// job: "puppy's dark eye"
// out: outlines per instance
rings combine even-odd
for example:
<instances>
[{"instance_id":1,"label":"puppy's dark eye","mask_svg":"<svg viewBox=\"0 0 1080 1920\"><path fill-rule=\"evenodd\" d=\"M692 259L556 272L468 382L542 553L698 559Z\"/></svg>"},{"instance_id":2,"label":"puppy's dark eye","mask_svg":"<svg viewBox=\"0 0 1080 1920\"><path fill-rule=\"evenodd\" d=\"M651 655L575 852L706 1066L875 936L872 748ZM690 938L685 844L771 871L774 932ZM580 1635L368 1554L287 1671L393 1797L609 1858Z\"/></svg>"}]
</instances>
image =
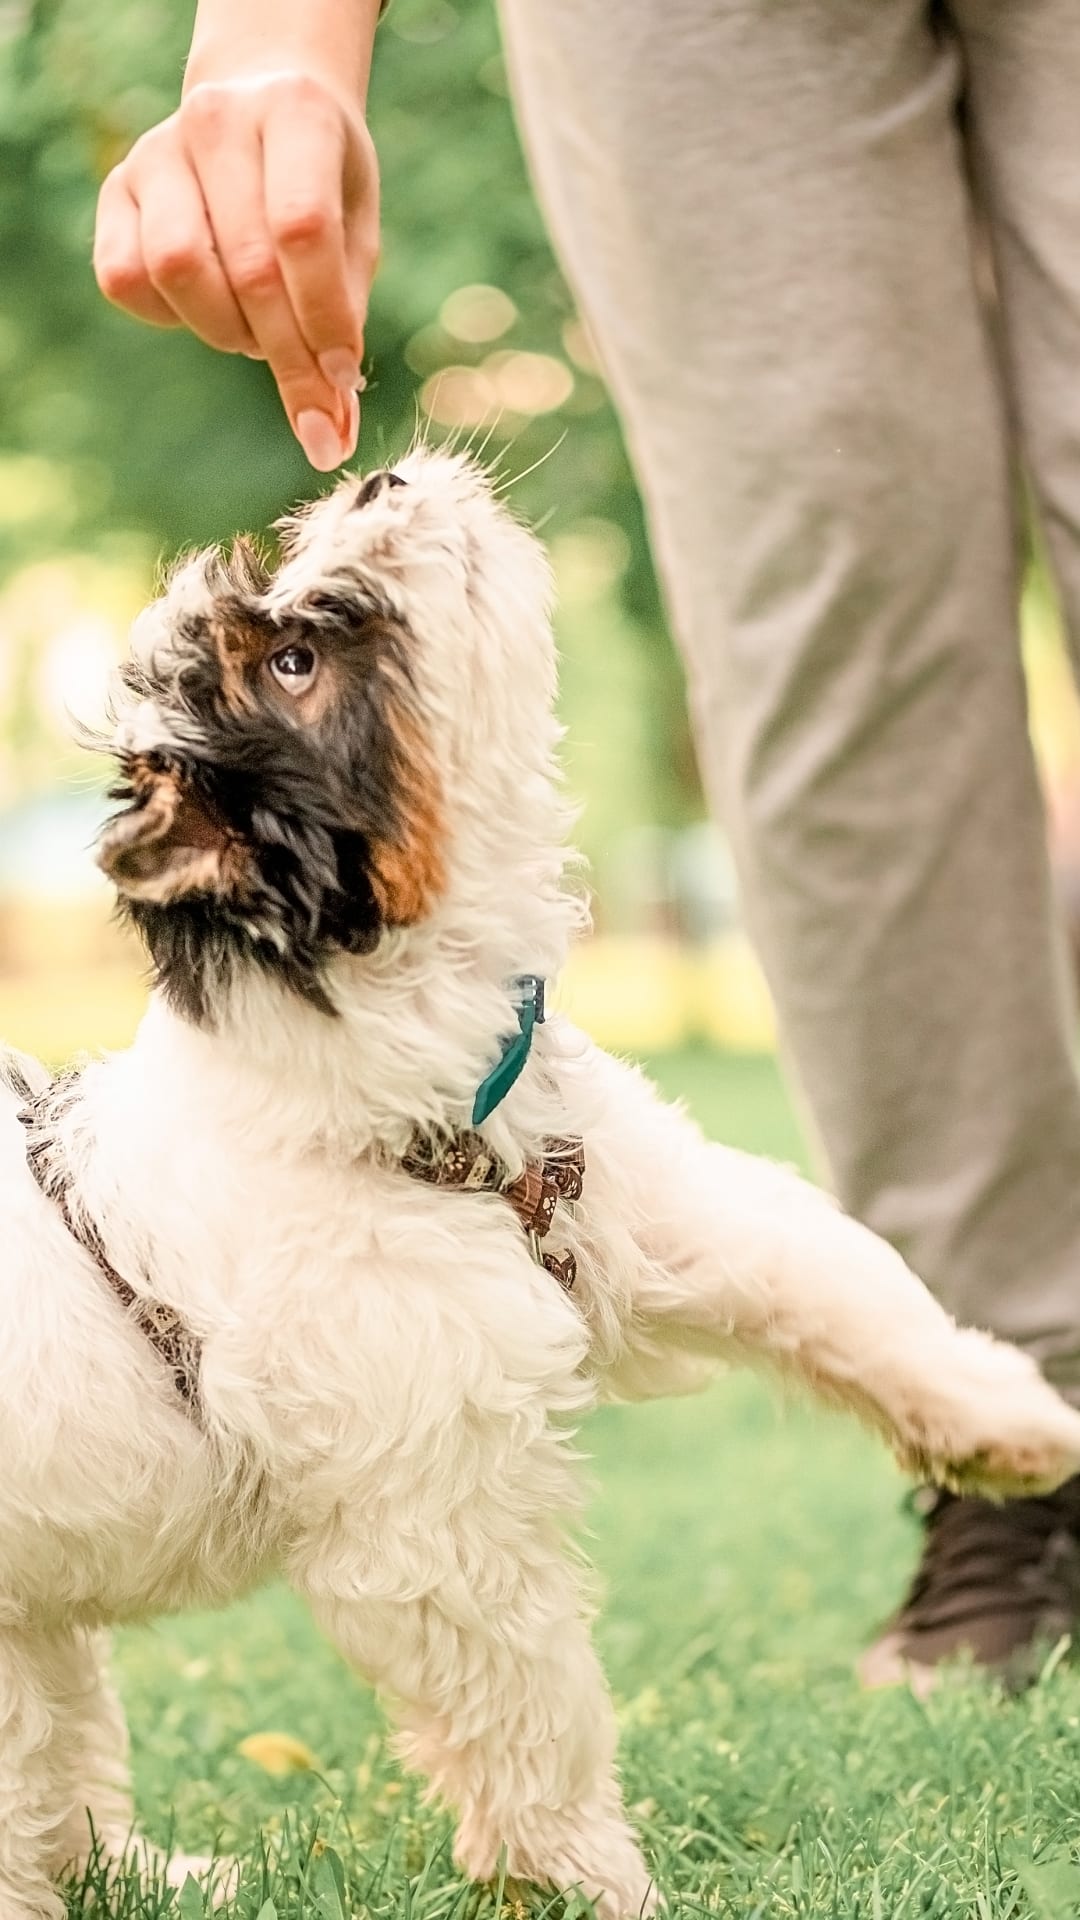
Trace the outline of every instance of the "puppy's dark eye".
<instances>
[{"instance_id":1,"label":"puppy's dark eye","mask_svg":"<svg viewBox=\"0 0 1080 1920\"><path fill-rule=\"evenodd\" d=\"M288 693L295 696L301 695L311 687L318 673L319 663L316 653L309 646L293 643L281 649L271 656L268 663L271 673L279 685Z\"/></svg>"}]
</instances>

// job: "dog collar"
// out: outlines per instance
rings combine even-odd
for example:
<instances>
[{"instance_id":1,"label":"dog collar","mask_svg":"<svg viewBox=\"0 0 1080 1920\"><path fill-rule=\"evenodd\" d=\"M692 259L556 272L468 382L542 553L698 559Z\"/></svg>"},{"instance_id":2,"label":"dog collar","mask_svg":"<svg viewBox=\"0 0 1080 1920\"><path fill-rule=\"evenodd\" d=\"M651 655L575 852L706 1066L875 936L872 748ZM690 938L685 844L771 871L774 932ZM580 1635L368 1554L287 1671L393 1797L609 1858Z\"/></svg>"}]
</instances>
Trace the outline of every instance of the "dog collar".
<instances>
[{"instance_id":1,"label":"dog collar","mask_svg":"<svg viewBox=\"0 0 1080 1920\"><path fill-rule=\"evenodd\" d=\"M508 984L518 1023L518 1033L502 1038L500 1058L481 1083L475 1094L472 1115L473 1127L480 1125L503 1100L522 1072L529 1056L535 1027L545 1022L545 981L532 973L512 977Z\"/></svg>"}]
</instances>

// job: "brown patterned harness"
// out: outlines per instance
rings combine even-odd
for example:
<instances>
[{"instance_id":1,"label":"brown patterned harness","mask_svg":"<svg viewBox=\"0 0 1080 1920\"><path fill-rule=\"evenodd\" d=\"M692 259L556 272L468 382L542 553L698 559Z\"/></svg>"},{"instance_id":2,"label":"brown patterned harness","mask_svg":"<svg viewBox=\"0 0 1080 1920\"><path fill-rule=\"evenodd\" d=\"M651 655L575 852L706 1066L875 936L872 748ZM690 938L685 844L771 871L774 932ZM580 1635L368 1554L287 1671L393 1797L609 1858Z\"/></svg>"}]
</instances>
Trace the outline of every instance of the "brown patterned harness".
<instances>
[{"instance_id":1,"label":"brown patterned harness","mask_svg":"<svg viewBox=\"0 0 1080 1920\"><path fill-rule=\"evenodd\" d=\"M112 1265L97 1227L73 1204L73 1180L59 1137L59 1124L78 1093L78 1072L62 1075L37 1095L28 1090L18 1116L25 1130L27 1164L42 1194L56 1206L70 1235L93 1259L112 1294L162 1362L180 1405L197 1424L203 1423L200 1384L202 1342L174 1308L138 1292ZM476 1132L463 1132L438 1142L416 1137L399 1164L412 1177L443 1189L500 1193L509 1202L527 1236L534 1257L569 1293L576 1279L576 1261L572 1252L544 1252L542 1245L552 1226L560 1199L571 1202L581 1198L584 1170L584 1145L578 1138L550 1141L542 1157L529 1162L514 1179Z\"/></svg>"},{"instance_id":2,"label":"brown patterned harness","mask_svg":"<svg viewBox=\"0 0 1080 1920\"><path fill-rule=\"evenodd\" d=\"M528 1238L534 1258L569 1292L573 1290L577 1268L573 1253L544 1251L541 1244L552 1227L559 1201L575 1202L582 1196L585 1165L583 1143L578 1137L548 1141L542 1157L527 1162L519 1175L509 1180L505 1165L494 1156L478 1132L464 1131L436 1144L415 1138L400 1164L411 1176L442 1188L500 1193L510 1203Z\"/></svg>"},{"instance_id":3,"label":"brown patterned harness","mask_svg":"<svg viewBox=\"0 0 1080 1920\"><path fill-rule=\"evenodd\" d=\"M93 1259L114 1297L160 1358L171 1378L174 1392L188 1414L201 1425L200 1373L201 1369L201 1343L176 1310L139 1292L113 1268L96 1225L73 1206L73 1180L58 1137L59 1123L77 1095L78 1072L64 1074L37 1095L30 1094L18 1115L25 1130L27 1163L43 1195L56 1206L69 1233Z\"/></svg>"}]
</instances>

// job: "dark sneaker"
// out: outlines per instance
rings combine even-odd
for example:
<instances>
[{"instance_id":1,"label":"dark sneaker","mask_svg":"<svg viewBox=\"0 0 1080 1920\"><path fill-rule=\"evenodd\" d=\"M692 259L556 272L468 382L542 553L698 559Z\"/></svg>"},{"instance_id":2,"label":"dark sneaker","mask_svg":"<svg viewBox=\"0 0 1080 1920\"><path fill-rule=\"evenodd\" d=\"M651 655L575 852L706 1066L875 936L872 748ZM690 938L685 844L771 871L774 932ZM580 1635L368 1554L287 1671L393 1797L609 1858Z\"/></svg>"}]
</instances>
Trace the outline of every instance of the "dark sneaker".
<instances>
[{"instance_id":1,"label":"dark sneaker","mask_svg":"<svg viewBox=\"0 0 1080 1920\"><path fill-rule=\"evenodd\" d=\"M1080 1622L1080 1474L1052 1494L1002 1504L925 1487L914 1498L925 1529L921 1560L907 1597L881 1637L864 1653L857 1668L863 1684L873 1687L906 1682L922 1698L934 1687L938 1665L952 1657L966 1656L977 1666L993 1672L1013 1690L1031 1683L1048 1651Z\"/></svg>"}]
</instances>

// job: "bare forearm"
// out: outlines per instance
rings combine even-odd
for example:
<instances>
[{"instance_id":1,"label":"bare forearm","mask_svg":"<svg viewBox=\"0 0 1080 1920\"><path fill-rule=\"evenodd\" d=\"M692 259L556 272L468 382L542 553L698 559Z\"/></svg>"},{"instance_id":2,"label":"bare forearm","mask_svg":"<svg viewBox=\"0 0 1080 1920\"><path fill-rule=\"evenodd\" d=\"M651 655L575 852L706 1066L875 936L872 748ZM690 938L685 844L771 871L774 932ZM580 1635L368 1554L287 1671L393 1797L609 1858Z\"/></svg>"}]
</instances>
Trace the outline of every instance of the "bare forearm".
<instances>
[{"instance_id":1,"label":"bare forearm","mask_svg":"<svg viewBox=\"0 0 1080 1920\"><path fill-rule=\"evenodd\" d=\"M241 74L264 74L281 71L305 71L317 75L339 90L346 90L355 105L365 108L374 37L381 0L199 0L185 80L185 93L200 82Z\"/></svg>"}]
</instances>

